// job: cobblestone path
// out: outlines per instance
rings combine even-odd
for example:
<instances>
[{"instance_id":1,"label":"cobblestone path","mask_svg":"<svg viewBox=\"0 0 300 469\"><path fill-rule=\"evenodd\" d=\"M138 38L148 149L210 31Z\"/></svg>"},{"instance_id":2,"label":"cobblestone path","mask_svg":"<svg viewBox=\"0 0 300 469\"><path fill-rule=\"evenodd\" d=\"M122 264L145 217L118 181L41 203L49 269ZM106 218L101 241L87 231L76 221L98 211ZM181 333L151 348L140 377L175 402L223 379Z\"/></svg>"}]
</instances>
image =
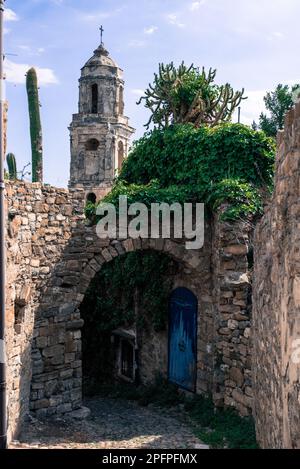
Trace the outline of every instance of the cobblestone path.
<instances>
[{"instance_id":1,"label":"cobblestone path","mask_svg":"<svg viewBox=\"0 0 300 469\"><path fill-rule=\"evenodd\" d=\"M175 449L196 448L202 443L193 434L190 428L182 421L178 419L175 411L152 407L141 407L136 403L120 399L98 398L85 400L85 404L92 412L86 420L78 420L67 418L54 419L44 422L34 420L27 424L21 433L19 441L11 444L12 448L24 449L28 448L75 449L137 449L141 448L152 449Z\"/></svg>"}]
</instances>

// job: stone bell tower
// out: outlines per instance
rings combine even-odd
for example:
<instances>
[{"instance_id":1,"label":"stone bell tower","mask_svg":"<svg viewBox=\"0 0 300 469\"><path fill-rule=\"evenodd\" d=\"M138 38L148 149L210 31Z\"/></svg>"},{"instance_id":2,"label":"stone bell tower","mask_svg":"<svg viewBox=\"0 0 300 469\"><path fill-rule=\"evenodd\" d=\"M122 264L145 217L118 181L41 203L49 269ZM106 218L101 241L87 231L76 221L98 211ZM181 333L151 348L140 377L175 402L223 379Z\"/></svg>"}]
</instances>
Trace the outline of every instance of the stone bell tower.
<instances>
[{"instance_id":1,"label":"stone bell tower","mask_svg":"<svg viewBox=\"0 0 300 469\"><path fill-rule=\"evenodd\" d=\"M82 69L79 81L79 112L73 115L72 123L69 128L71 144L71 159L69 187L85 187L88 199L93 200L96 195L97 200L105 195L110 191L114 177L121 166L128 153L129 141L135 130L129 126L129 119L124 116L124 82L122 78L122 71L110 57L102 41L102 26L101 29L101 44L94 52L93 57L89 59Z\"/></svg>"}]
</instances>

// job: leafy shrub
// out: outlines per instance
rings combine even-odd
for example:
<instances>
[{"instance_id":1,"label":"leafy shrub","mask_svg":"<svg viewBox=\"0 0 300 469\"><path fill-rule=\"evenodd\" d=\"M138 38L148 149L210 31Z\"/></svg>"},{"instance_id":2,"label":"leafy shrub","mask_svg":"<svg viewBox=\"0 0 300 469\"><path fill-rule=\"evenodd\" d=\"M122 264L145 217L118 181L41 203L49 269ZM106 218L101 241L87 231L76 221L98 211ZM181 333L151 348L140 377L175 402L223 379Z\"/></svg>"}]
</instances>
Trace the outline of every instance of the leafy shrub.
<instances>
[{"instance_id":1,"label":"leafy shrub","mask_svg":"<svg viewBox=\"0 0 300 469\"><path fill-rule=\"evenodd\" d=\"M273 177L274 153L275 148L273 140L265 136L264 132L257 132L246 126L239 124L224 124L214 128L203 127L196 129L190 125L177 125L165 130L153 130L136 142L132 151L123 166L119 179L131 184L148 184L155 179L160 182L161 187L168 187L174 185L188 185L193 190L207 191L212 183L216 183L226 179L239 179L257 186L271 185Z\"/></svg>"},{"instance_id":2,"label":"leafy shrub","mask_svg":"<svg viewBox=\"0 0 300 469\"><path fill-rule=\"evenodd\" d=\"M224 202L230 205L223 217L227 219L234 219L244 216L259 214L262 210L262 200L261 193L270 193L272 189L274 164L275 146L273 139L269 138L261 131L257 132L246 126L239 124L223 124L213 128L203 127L196 129L189 124L172 126L163 130L156 129L147 133L135 143L131 152L123 165L121 173L116 181L112 192L103 200L117 205L119 196L126 195L129 203L140 201L149 206L153 202L179 203L190 202L205 202L210 209L217 211ZM91 217L96 213L90 205L87 210Z\"/></svg>"}]
</instances>

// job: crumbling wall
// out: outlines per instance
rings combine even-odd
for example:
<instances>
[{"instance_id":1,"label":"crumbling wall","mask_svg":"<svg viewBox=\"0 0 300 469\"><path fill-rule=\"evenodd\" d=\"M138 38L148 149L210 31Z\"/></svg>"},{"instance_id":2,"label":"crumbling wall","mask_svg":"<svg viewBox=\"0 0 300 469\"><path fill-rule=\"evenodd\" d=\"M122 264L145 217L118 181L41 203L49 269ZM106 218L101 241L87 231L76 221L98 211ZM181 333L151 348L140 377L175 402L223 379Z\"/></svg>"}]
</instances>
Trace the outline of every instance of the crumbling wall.
<instances>
[{"instance_id":1,"label":"crumbling wall","mask_svg":"<svg viewBox=\"0 0 300 469\"><path fill-rule=\"evenodd\" d=\"M41 338L36 338L35 321L35 315L40 303L46 285L71 235L72 227L76 224L82 210L82 201L79 197L84 197L84 193L78 193L78 198L74 197L75 192L54 188L36 183L32 184L21 182L8 182L6 186L7 232L6 240L7 254L6 342L8 367L7 380L8 413L9 417L9 440L18 432L18 428L29 408L31 378L32 380L32 348ZM43 340L51 345L52 337L44 337ZM39 393L38 389L34 392Z\"/></svg>"},{"instance_id":2,"label":"crumbling wall","mask_svg":"<svg viewBox=\"0 0 300 469\"><path fill-rule=\"evenodd\" d=\"M251 251L251 239L254 227L251 221L223 222L216 215L214 226L212 251L213 255L212 263L214 284L214 295L216 300L215 313L215 346L214 379L213 398L216 405L224 405L236 408L241 415L245 416L252 413L253 399L252 389L251 358L252 351L251 332L252 309L251 304L251 267L248 263L248 256Z\"/></svg>"},{"instance_id":3,"label":"crumbling wall","mask_svg":"<svg viewBox=\"0 0 300 469\"><path fill-rule=\"evenodd\" d=\"M300 103L288 113L285 121L285 130L279 133L276 166L275 189L272 201L256 230L255 239L255 261L253 291L253 339L254 343L253 358L255 417L258 441L263 448L300 448L300 280L300 127Z\"/></svg>"}]
</instances>

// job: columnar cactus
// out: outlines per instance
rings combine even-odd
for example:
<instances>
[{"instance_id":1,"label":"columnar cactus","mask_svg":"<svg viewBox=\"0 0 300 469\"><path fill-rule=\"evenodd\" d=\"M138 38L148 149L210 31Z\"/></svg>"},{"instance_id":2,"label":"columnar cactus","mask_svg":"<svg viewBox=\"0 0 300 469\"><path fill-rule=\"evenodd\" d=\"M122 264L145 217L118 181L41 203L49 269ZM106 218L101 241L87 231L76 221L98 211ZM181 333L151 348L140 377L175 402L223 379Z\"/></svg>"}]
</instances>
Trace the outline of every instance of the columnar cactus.
<instances>
[{"instance_id":1,"label":"columnar cactus","mask_svg":"<svg viewBox=\"0 0 300 469\"><path fill-rule=\"evenodd\" d=\"M40 107L38 91L38 86L36 70L32 68L27 72L26 81L26 85L28 97L30 124L31 143L32 151L32 182L43 182L43 157L42 136L42 132L40 114Z\"/></svg>"},{"instance_id":2,"label":"columnar cactus","mask_svg":"<svg viewBox=\"0 0 300 469\"><path fill-rule=\"evenodd\" d=\"M17 178L17 168L15 155L12 153L8 153L6 159L7 159L7 163L9 174L9 179L12 180L16 180Z\"/></svg>"}]
</instances>

